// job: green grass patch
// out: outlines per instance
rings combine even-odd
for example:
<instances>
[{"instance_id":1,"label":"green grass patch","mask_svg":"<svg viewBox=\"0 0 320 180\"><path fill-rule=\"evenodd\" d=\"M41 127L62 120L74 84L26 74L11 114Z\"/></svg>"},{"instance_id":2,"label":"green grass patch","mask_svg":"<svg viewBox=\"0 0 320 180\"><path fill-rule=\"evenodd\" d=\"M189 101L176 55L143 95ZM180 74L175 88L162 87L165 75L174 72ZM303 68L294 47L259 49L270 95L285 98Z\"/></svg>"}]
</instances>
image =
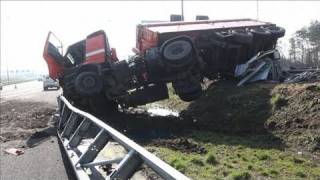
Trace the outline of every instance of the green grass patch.
<instances>
[{"instance_id":1,"label":"green grass patch","mask_svg":"<svg viewBox=\"0 0 320 180\"><path fill-rule=\"evenodd\" d=\"M232 172L229 177L229 179L236 180L247 180L251 179L251 174L247 171L237 171L239 170Z\"/></svg>"},{"instance_id":2,"label":"green grass patch","mask_svg":"<svg viewBox=\"0 0 320 180\"><path fill-rule=\"evenodd\" d=\"M259 136L247 136L227 135L218 133L198 132L193 132L188 138L203 145L209 153L205 154L188 153L177 151L164 147L157 147L151 146L155 154L192 179L255 179L263 177L270 179L320 179L320 167L319 163L313 163L313 161L304 156L300 156L293 152L286 151L279 145L268 141L269 137Z\"/></svg>"},{"instance_id":3,"label":"green grass patch","mask_svg":"<svg viewBox=\"0 0 320 180\"><path fill-rule=\"evenodd\" d=\"M300 158L294 157L293 158L293 162L297 164L301 164L304 163L304 160Z\"/></svg>"},{"instance_id":4,"label":"green grass patch","mask_svg":"<svg viewBox=\"0 0 320 180\"><path fill-rule=\"evenodd\" d=\"M204 166L205 164L202 159L198 157L195 157L191 159L191 163L192 163L199 166Z\"/></svg>"},{"instance_id":5,"label":"green grass patch","mask_svg":"<svg viewBox=\"0 0 320 180\"><path fill-rule=\"evenodd\" d=\"M177 169L178 170L182 172L184 172L186 170L187 164L183 159L180 159L176 158L178 159L173 159L170 163L170 165Z\"/></svg>"},{"instance_id":6,"label":"green grass patch","mask_svg":"<svg viewBox=\"0 0 320 180\"><path fill-rule=\"evenodd\" d=\"M214 157L214 154L209 154L206 160L207 163L213 165L214 165L218 164L218 160L217 162L215 155Z\"/></svg>"},{"instance_id":7,"label":"green grass patch","mask_svg":"<svg viewBox=\"0 0 320 180\"><path fill-rule=\"evenodd\" d=\"M307 177L307 176L304 172L300 172L300 171L296 173L296 176L303 178ZM319 177L318 176L318 178L319 178Z\"/></svg>"},{"instance_id":8,"label":"green grass patch","mask_svg":"<svg viewBox=\"0 0 320 180\"><path fill-rule=\"evenodd\" d=\"M260 153L256 155L258 159L262 161L270 159L270 158L269 154L265 153Z\"/></svg>"}]
</instances>

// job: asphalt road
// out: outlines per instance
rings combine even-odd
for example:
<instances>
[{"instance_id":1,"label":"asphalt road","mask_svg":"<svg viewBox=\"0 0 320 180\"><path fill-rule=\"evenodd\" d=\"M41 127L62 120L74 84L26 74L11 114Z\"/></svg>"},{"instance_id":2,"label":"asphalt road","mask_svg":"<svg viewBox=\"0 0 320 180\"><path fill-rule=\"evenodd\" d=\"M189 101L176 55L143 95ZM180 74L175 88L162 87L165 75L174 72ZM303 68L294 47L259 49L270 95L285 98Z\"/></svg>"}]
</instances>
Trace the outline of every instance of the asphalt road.
<instances>
[{"instance_id":1,"label":"asphalt road","mask_svg":"<svg viewBox=\"0 0 320 180\"><path fill-rule=\"evenodd\" d=\"M0 179L3 180L13 180L11 179L20 180L38 180L57 179L61 180L68 179L74 179L71 169L68 165L67 159L62 157L65 155L61 153L59 144L56 136L51 136L35 147L25 149L25 153L19 156L15 156L10 154L6 154L2 151L8 147L13 147L18 143L14 141L9 141L1 144L0 147L1 151L0 155ZM57 106L56 98L60 93L61 91L52 90L50 91L43 91L42 82L38 81L28 82L14 85L4 86L2 91L0 93L0 106L5 106L6 103L14 100L25 101L44 102L50 104L53 108Z\"/></svg>"},{"instance_id":2,"label":"asphalt road","mask_svg":"<svg viewBox=\"0 0 320 180\"><path fill-rule=\"evenodd\" d=\"M3 88L0 92L0 103L4 103L11 100L29 100L37 102L45 102L54 105L56 105L56 99L57 95L61 93L61 90L58 91L56 90L43 91L43 82L41 81L31 81L29 82L9 85L7 86L3 86Z\"/></svg>"}]
</instances>

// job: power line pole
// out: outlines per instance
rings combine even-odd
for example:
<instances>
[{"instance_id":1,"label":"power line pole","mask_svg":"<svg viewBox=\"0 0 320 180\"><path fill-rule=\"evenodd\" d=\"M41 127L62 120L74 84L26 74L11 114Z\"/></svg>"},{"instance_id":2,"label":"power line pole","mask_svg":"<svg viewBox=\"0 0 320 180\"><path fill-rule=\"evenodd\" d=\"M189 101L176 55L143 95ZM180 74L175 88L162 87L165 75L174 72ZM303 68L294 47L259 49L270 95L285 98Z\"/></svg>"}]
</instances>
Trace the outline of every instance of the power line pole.
<instances>
[{"instance_id":1,"label":"power line pole","mask_svg":"<svg viewBox=\"0 0 320 180\"><path fill-rule=\"evenodd\" d=\"M181 18L183 22L184 20L184 9L183 0L181 0Z\"/></svg>"},{"instance_id":2,"label":"power line pole","mask_svg":"<svg viewBox=\"0 0 320 180\"><path fill-rule=\"evenodd\" d=\"M259 0L256 0L256 19L259 20Z\"/></svg>"}]
</instances>

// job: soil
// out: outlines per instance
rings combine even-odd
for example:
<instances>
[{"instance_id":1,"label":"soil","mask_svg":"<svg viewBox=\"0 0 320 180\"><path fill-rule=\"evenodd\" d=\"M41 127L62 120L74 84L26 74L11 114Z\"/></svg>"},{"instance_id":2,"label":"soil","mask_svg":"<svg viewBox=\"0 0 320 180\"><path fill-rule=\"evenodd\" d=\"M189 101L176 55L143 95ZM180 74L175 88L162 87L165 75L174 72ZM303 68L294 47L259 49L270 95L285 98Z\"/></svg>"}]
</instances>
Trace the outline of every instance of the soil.
<instances>
[{"instance_id":1,"label":"soil","mask_svg":"<svg viewBox=\"0 0 320 180\"><path fill-rule=\"evenodd\" d=\"M203 96L190 104L187 109L183 110L180 114L184 121L194 122L194 127L198 129L204 130L242 135L270 134L280 138L287 146L303 148L309 151L316 151L320 150L320 83L288 84L257 83L241 87L236 87L235 82L227 81L212 83Z\"/></svg>"},{"instance_id":2,"label":"soil","mask_svg":"<svg viewBox=\"0 0 320 180\"><path fill-rule=\"evenodd\" d=\"M21 101L17 100L12 100L14 101L9 101L1 104L0 125L0 143L15 140L22 140L47 137L51 135L49 131L45 132L42 130L48 129L54 125L49 123L55 110L52 106L46 103L36 102Z\"/></svg>"}]
</instances>

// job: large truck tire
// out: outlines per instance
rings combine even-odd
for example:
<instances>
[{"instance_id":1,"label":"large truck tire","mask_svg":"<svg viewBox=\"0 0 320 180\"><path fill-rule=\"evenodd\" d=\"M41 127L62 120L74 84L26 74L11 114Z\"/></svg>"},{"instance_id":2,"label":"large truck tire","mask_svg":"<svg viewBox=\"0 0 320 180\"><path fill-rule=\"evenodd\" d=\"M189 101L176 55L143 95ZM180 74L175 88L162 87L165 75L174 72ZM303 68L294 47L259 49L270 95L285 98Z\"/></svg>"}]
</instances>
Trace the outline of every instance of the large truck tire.
<instances>
[{"instance_id":1,"label":"large truck tire","mask_svg":"<svg viewBox=\"0 0 320 180\"><path fill-rule=\"evenodd\" d=\"M90 72L83 72L79 73L75 80L75 87L76 91L82 95L93 95L101 92L103 88L103 83L101 79L98 75L97 73L88 71Z\"/></svg>"},{"instance_id":2,"label":"large truck tire","mask_svg":"<svg viewBox=\"0 0 320 180\"><path fill-rule=\"evenodd\" d=\"M279 38L284 36L285 34L285 29L281 27L275 26L272 26L264 28L267 30L272 34L273 38Z\"/></svg>"},{"instance_id":3,"label":"large truck tire","mask_svg":"<svg viewBox=\"0 0 320 180\"><path fill-rule=\"evenodd\" d=\"M174 38L170 39L163 43L160 49L160 52L162 57L165 64L171 67L182 67L189 64L193 59L193 54L194 52L192 40L189 37L185 36L181 36Z\"/></svg>"},{"instance_id":4,"label":"large truck tire","mask_svg":"<svg viewBox=\"0 0 320 180\"><path fill-rule=\"evenodd\" d=\"M238 29L240 30L233 30L232 33L234 38L232 39L237 43L238 43L246 45L251 45L253 40L253 34L250 32L245 31L247 30L242 30Z\"/></svg>"},{"instance_id":5,"label":"large truck tire","mask_svg":"<svg viewBox=\"0 0 320 180\"><path fill-rule=\"evenodd\" d=\"M174 89L176 93L179 97L180 99L184 101L189 102L196 99L201 96L203 92L202 89L200 82L184 81L179 81L172 83Z\"/></svg>"},{"instance_id":6,"label":"large truck tire","mask_svg":"<svg viewBox=\"0 0 320 180\"><path fill-rule=\"evenodd\" d=\"M251 30L251 34L252 32L253 36L259 39L267 39L271 37L271 32L268 31L262 28L254 28L252 29Z\"/></svg>"}]
</instances>

